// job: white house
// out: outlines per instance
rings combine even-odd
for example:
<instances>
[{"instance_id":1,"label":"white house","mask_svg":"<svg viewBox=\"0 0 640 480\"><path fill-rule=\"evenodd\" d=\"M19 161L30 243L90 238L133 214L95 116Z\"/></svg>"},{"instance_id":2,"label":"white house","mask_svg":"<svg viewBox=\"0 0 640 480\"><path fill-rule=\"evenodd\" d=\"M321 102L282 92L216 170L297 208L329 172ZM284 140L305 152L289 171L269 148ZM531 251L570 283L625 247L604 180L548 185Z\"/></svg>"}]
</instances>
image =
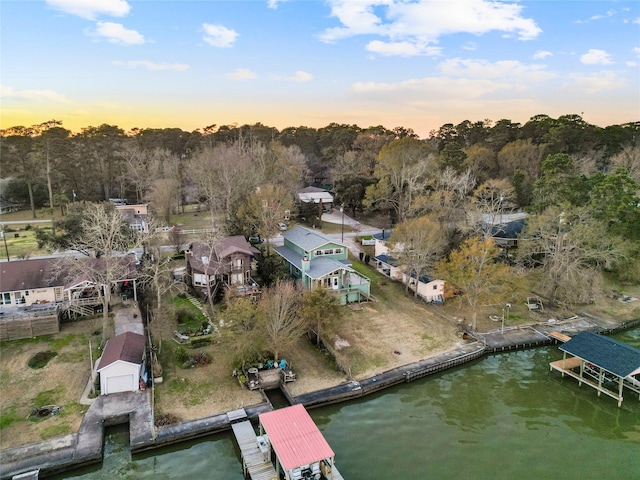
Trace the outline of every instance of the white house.
<instances>
[{"instance_id":1,"label":"white house","mask_svg":"<svg viewBox=\"0 0 640 480\"><path fill-rule=\"evenodd\" d=\"M374 235L375 243L375 255L376 269L381 273L405 285L408 284L410 290L417 291L417 296L428 302L443 302L445 281L438 279L432 280L425 276L421 276L416 283L416 276L405 273L394 257L388 246L387 241L391 235L391 231L384 231Z\"/></svg>"},{"instance_id":2,"label":"white house","mask_svg":"<svg viewBox=\"0 0 640 480\"><path fill-rule=\"evenodd\" d=\"M321 188L309 186L297 192L298 197L301 202L308 203L322 204L324 210L331 210L333 206L334 197L326 190Z\"/></svg>"},{"instance_id":3,"label":"white house","mask_svg":"<svg viewBox=\"0 0 640 480\"><path fill-rule=\"evenodd\" d=\"M137 391L140 386L140 382L144 372L145 340L144 335L130 332L125 332L109 340L98 363L96 370L100 375L100 387L102 395L106 395L121 392Z\"/></svg>"}]
</instances>

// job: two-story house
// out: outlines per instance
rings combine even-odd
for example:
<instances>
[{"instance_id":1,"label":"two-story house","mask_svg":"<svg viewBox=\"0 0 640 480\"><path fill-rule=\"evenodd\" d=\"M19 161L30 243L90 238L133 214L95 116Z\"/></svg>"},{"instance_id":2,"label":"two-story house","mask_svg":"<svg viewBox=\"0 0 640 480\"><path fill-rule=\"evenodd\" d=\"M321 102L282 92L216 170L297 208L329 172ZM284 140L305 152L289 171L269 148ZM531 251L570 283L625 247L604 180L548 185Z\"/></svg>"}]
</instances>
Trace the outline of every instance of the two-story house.
<instances>
[{"instance_id":1,"label":"two-story house","mask_svg":"<svg viewBox=\"0 0 640 480\"><path fill-rule=\"evenodd\" d=\"M289 269L292 276L301 280L306 289L325 288L332 290L339 296L341 304L356 302L370 298L370 280L352 268L348 256L348 251L346 245L327 236L315 230L309 229L299 226L283 233L284 245L275 249Z\"/></svg>"},{"instance_id":2,"label":"two-story house","mask_svg":"<svg viewBox=\"0 0 640 480\"><path fill-rule=\"evenodd\" d=\"M257 263L255 259L259 251L253 246L241 235L224 237L216 241L212 246L201 242L195 242L191 244L186 255L187 261L187 281L195 289L206 295L219 282L231 296L256 296L260 294L260 289L252 274L256 269Z\"/></svg>"}]
</instances>

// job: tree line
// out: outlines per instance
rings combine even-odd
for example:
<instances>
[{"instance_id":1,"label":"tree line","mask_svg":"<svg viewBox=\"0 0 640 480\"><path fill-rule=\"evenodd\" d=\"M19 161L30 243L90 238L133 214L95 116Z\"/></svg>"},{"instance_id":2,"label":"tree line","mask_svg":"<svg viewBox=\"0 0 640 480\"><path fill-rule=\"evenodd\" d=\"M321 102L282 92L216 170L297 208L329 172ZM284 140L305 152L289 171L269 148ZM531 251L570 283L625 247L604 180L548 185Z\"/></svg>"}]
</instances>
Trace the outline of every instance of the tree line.
<instances>
[{"instance_id":1,"label":"tree line","mask_svg":"<svg viewBox=\"0 0 640 480\"><path fill-rule=\"evenodd\" d=\"M465 248L473 259L488 255L493 265L499 253L491 245L488 224L498 224L502 214L518 210L531 213L516 256L506 256L506 278L526 269L544 274L537 286L553 299L570 303L592 301L605 273L625 281L637 281L640 270L640 144L640 121L603 127L590 124L578 115L564 115L556 118L538 114L522 125L505 119L445 124L422 140L409 128L362 127L333 123L318 129L302 126L280 130L260 124L209 126L189 132L176 128L124 130L112 125L85 128L74 134L54 120L29 127L16 126L0 132L2 153L0 170L7 181L3 191L4 200L29 205L35 217L38 208L64 209L75 200L104 201L114 197L153 204L156 216L170 223L172 215L189 203L198 203L208 209L217 226L232 234L273 236L285 210L295 208L295 193L306 184L332 188L338 203L354 216L366 214L372 223L395 229L392 245L402 266L414 276L456 273L447 263ZM454 287L468 292L481 286L464 285L462 277ZM303 217L316 217L317 211L300 212Z\"/></svg>"}]
</instances>

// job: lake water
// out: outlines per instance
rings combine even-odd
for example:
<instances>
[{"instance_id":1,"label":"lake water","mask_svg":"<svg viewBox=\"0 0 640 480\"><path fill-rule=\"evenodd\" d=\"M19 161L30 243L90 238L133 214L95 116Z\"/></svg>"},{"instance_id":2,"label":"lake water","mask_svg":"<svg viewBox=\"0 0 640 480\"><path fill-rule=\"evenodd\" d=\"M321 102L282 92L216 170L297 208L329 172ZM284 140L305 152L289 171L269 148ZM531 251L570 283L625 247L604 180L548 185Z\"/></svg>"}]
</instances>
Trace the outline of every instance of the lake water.
<instances>
[{"instance_id":1,"label":"lake water","mask_svg":"<svg viewBox=\"0 0 640 480\"><path fill-rule=\"evenodd\" d=\"M344 477L351 480L426 479L516 479L520 480L560 478L564 480L585 479L640 480L640 401L628 391L621 409L615 400L606 396L597 397L595 389L579 387L575 380L550 371L547 364L562 357L556 346L489 356L466 366L408 384L404 384L360 400L311 410L311 415L336 453L336 463ZM238 449L230 432L133 456L129 453L127 427L114 427L107 438L104 462L100 465L69 472L56 478L93 479L243 479ZM640 349L640 328L614 337Z\"/></svg>"}]
</instances>

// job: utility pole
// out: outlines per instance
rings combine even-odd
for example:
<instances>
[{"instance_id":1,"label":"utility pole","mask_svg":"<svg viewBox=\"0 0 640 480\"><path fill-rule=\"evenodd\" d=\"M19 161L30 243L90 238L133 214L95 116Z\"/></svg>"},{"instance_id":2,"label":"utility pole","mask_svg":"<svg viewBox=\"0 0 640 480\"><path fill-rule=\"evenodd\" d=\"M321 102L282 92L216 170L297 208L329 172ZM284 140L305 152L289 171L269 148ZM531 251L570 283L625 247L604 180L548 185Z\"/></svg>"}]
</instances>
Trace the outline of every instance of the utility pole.
<instances>
[{"instance_id":1,"label":"utility pole","mask_svg":"<svg viewBox=\"0 0 640 480\"><path fill-rule=\"evenodd\" d=\"M3 239L6 255L8 263L10 260L7 244L6 239L6 232L5 230L6 226L4 225L3 224L0 230L0 236L1 234Z\"/></svg>"}]
</instances>

